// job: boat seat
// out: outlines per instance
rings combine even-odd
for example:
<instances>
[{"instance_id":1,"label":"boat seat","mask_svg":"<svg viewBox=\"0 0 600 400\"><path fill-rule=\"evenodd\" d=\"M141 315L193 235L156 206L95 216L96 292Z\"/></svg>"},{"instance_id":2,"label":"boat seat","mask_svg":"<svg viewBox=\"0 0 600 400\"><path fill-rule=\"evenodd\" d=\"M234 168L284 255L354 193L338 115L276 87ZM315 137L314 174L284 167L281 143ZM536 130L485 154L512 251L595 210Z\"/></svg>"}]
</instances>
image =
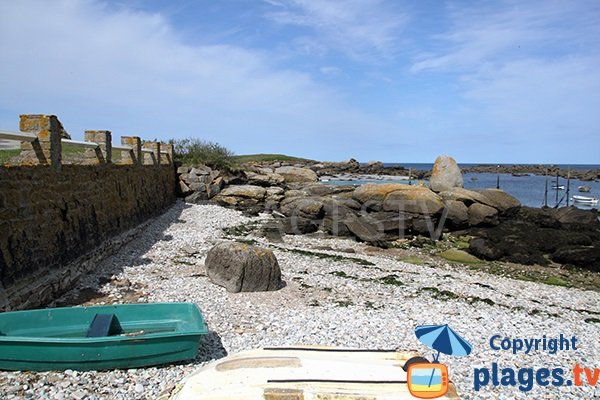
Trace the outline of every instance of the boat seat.
<instances>
[{"instance_id":1,"label":"boat seat","mask_svg":"<svg viewBox=\"0 0 600 400\"><path fill-rule=\"evenodd\" d=\"M110 335L111 327L113 325L113 321L116 321L116 318L114 314L95 314L95 315L87 331L86 337L104 337Z\"/></svg>"}]
</instances>

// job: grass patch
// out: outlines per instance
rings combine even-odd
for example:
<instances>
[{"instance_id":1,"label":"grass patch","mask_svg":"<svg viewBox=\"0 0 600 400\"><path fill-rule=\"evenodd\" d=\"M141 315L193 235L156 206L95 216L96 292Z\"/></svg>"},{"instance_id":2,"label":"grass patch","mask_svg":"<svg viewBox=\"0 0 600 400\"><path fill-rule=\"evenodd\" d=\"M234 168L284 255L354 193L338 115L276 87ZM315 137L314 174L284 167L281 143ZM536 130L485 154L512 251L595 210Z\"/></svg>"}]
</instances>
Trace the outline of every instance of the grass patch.
<instances>
[{"instance_id":1,"label":"grass patch","mask_svg":"<svg viewBox=\"0 0 600 400\"><path fill-rule=\"evenodd\" d=\"M309 306L316 307L322 305L316 300L315 299L311 300L308 304Z\"/></svg>"},{"instance_id":2,"label":"grass patch","mask_svg":"<svg viewBox=\"0 0 600 400\"><path fill-rule=\"evenodd\" d=\"M398 275L393 274L382 277L378 279L378 281L384 284L399 286L401 286L404 284L398 279Z\"/></svg>"},{"instance_id":3,"label":"grass patch","mask_svg":"<svg viewBox=\"0 0 600 400\"><path fill-rule=\"evenodd\" d=\"M243 224L236 225L224 228L221 229L226 235L233 236L245 236L255 231L259 226L261 222L251 222Z\"/></svg>"},{"instance_id":4,"label":"grass patch","mask_svg":"<svg viewBox=\"0 0 600 400\"><path fill-rule=\"evenodd\" d=\"M465 251L456 249L448 249L438 254L441 257L449 261L462 263L471 264L481 263L481 260L470 254Z\"/></svg>"},{"instance_id":5,"label":"grass patch","mask_svg":"<svg viewBox=\"0 0 600 400\"><path fill-rule=\"evenodd\" d=\"M592 318L594 317L590 318L586 318L584 321L587 323L591 323L600 324L600 319L596 318Z\"/></svg>"},{"instance_id":6,"label":"grass patch","mask_svg":"<svg viewBox=\"0 0 600 400\"><path fill-rule=\"evenodd\" d=\"M568 282L561 278L557 276L550 276L543 282L549 285L568 287L572 286L568 283Z\"/></svg>"},{"instance_id":7,"label":"grass patch","mask_svg":"<svg viewBox=\"0 0 600 400\"><path fill-rule=\"evenodd\" d=\"M446 290L441 290L437 288L433 287L426 287L419 289L424 292L428 292L433 298L441 300L451 300L458 299L460 296L453 292Z\"/></svg>"},{"instance_id":8,"label":"grass patch","mask_svg":"<svg viewBox=\"0 0 600 400\"><path fill-rule=\"evenodd\" d=\"M399 261L415 265L423 265L424 263L424 261L420 258L416 256L410 255L411 256L402 257L398 258Z\"/></svg>"},{"instance_id":9,"label":"grass patch","mask_svg":"<svg viewBox=\"0 0 600 400\"><path fill-rule=\"evenodd\" d=\"M253 239L239 239L239 238L234 241L245 244L250 246L254 246L260 244L260 243Z\"/></svg>"},{"instance_id":10,"label":"grass patch","mask_svg":"<svg viewBox=\"0 0 600 400\"><path fill-rule=\"evenodd\" d=\"M0 150L0 165L2 165L6 163L11 159L19 155L21 151L20 149L6 149L4 150Z\"/></svg>"},{"instance_id":11,"label":"grass patch","mask_svg":"<svg viewBox=\"0 0 600 400\"><path fill-rule=\"evenodd\" d=\"M347 299L348 300L338 300L334 301L334 305L335 304L339 307L348 307L354 305L354 304L351 300Z\"/></svg>"},{"instance_id":12,"label":"grass patch","mask_svg":"<svg viewBox=\"0 0 600 400\"><path fill-rule=\"evenodd\" d=\"M329 274L338 277L357 280L358 278L354 276L346 274L344 271L334 271Z\"/></svg>"},{"instance_id":13,"label":"grass patch","mask_svg":"<svg viewBox=\"0 0 600 400\"><path fill-rule=\"evenodd\" d=\"M329 254L298 249L291 249L279 248L282 250L306 256L316 257L322 259L329 259L334 261L345 262L350 262L362 265L374 266L375 264L369 261L354 257L349 257Z\"/></svg>"},{"instance_id":14,"label":"grass patch","mask_svg":"<svg viewBox=\"0 0 600 400\"><path fill-rule=\"evenodd\" d=\"M301 162L314 161L308 159L297 157L280 154L250 154L248 155L239 155L231 157L233 161L239 164L251 162L263 162L280 161Z\"/></svg>"},{"instance_id":15,"label":"grass patch","mask_svg":"<svg viewBox=\"0 0 600 400\"><path fill-rule=\"evenodd\" d=\"M488 298L472 297L469 300L468 298L468 303L472 305L473 304L480 302L484 303L491 306L496 305L496 303L492 300Z\"/></svg>"},{"instance_id":16,"label":"grass patch","mask_svg":"<svg viewBox=\"0 0 600 400\"><path fill-rule=\"evenodd\" d=\"M379 306L376 306L373 302L369 301L365 301L365 303L364 304L367 309L378 310L384 308L384 306L383 305Z\"/></svg>"}]
</instances>

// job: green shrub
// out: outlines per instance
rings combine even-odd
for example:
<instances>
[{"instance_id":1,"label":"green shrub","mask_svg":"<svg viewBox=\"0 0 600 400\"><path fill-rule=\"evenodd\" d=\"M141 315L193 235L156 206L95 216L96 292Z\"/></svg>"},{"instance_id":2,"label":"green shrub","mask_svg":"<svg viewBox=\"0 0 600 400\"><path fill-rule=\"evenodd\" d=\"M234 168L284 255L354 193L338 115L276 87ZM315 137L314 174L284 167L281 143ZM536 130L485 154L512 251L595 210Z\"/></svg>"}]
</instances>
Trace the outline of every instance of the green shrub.
<instances>
[{"instance_id":1,"label":"green shrub","mask_svg":"<svg viewBox=\"0 0 600 400\"><path fill-rule=\"evenodd\" d=\"M233 164L233 159L234 153L220 144L214 142L206 141L194 138L186 138L171 140L170 143L173 144L174 158L180 161L184 164L194 166L194 165L205 164L214 168L225 169L231 168Z\"/></svg>"}]
</instances>

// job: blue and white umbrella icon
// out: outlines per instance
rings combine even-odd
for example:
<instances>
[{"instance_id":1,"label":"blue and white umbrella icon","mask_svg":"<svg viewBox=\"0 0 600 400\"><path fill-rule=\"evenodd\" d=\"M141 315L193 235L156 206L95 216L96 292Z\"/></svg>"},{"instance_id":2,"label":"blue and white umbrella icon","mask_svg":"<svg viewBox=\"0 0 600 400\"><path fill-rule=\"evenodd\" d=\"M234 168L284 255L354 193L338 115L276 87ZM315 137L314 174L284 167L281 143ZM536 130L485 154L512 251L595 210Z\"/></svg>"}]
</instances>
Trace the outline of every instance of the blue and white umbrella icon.
<instances>
[{"instance_id":1,"label":"blue and white umbrella icon","mask_svg":"<svg viewBox=\"0 0 600 400\"><path fill-rule=\"evenodd\" d=\"M472 346L446 324L444 325L433 325L417 326L415 329L415 333L418 339L424 344L432 349L437 351L437 355L434 355L434 362L438 362L438 360L440 353L460 357L470 354L472 350Z\"/></svg>"}]
</instances>

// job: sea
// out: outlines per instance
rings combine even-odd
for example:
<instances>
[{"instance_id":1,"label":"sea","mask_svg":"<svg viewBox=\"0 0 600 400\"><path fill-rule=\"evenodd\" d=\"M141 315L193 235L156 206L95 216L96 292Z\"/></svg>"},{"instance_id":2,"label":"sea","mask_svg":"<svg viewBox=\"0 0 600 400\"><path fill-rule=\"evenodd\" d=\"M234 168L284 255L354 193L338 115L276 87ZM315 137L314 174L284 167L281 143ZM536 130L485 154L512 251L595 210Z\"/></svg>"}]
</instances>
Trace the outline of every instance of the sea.
<instances>
[{"instance_id":1,"label":"sea","mask_svg":"<svg viewBox=\"0 0 600 400\"><path fill-rule=\"evenodd\" d=\"M559 178L558 186L563 185L565 190L554 190L553 186L556 181L556 176L541 176L537 175L515 176L511 174L477 173L463 173L464 187L468 189L475 189L496 188L498 183L499 188L518 199L523 205L531 207L541 207L545 205L551 207L573 205L585 209L596 208L600 209L600 205L591 206L573 202L572 195L578 195L600 199L600 181L582 181L575 179L568 179ZM383 163L387 167L396 167L401 166L418 170L431 170L434 165L430 163ZM383 183L398 182L398 180L364 181L359 180L349 181L332 181L331 184L358 185L365 183ZM582 170L587 170L600 168L599 164L587 165L563 165L557 164L561 169ZM591 191L587 193L579 193L578 186L591 186ZM484 164L458 164L462 168L478 166Z\"/></svg>"}]
</instances>

